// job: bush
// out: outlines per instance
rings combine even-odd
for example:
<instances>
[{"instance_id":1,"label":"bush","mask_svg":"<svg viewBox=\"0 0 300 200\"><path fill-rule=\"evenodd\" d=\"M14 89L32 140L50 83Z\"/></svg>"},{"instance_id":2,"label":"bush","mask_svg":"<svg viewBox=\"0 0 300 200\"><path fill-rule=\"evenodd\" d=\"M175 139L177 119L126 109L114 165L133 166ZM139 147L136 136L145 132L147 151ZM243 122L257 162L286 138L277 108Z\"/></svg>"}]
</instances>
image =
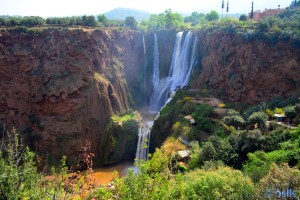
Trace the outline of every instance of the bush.
<instances>
[{"instance_id":1,"label":"bush","mask_svg":"<svg viewBox=\"0 0 300 200\"><path fill-rule=\"evenodd\" d=\"M172 154L173 155L178 151L186 149L186 146L179 141L179 140L172 137L170 137L166 139L161 148L161 150L163 153L164 154L171 158Z\"/></svg>"},{"instance_id":2,"label":"bush","mask_svg":"<svg viewBox=\"0 0 300 200\"><path fill-rule=\"evenodd\" d=\"M291 189L295 191L298 195L300 191L300 173L299 169L291 168L285 163L284 163L280 165L273 164L269 172L266 176L262 178L259 184L259 189L260 197L263 198L266 196L273 199L277 198L277 190L278 188L281 192L288 190L286 189Z\"/></svg>"},{"instance_id":3,"label":"bush","mask_svg":"<svg viewBox=\"0 0 300 200\"><path fill-rule=\"evenodd\" d=\"M290 122L295 118L297 114L296 109L296 107L294 106L289 105L291 106L287 106L283 108L285 116L289 118L290 120Z\"/></svg>"},{"instance_id":4,"label":"bush","mask_svg":"<svg viewBox=\"0 0 300 200\"><path fill-rule=\"evenodd\" d=\"M233 110L229 110L228 115L229 116L225 116L222 120L223 122L229 126L240 127L245 125L246 121L241 117L237 111Z\"/></svg>"},{"instance_id":5,"label":"bush","mask_svg":"<svg viewBox=\"0 0 300 200\"><path fill-rule=\"evenodd\" d=\"M253 125L257 124L261 129L265 129L266 127L266 123L268 118L266 114L264 112L260 111L259 112L255 112L251 114L247 120L248 124L253 126Z\"/></svg>"},{"instance_id":6,"label":"bush","mask_svg":"<svg viewBox=\"0 0 300 200\"><path fill-rule=\"evenodd\" d=\"M197 123L197 128L200 130L207 131L211 131L213 127L213 123L211 119L209 117L212 113L213 109L212 107L206 104L199 104L196 108L195 112L192 113L192 117L194 118L196 123Z\"/></svg>"},{"instance_id":7,"label":"bush","mask_svg":"<svg viewBox=\"0 0 300 200\"><path fill-rule=\"evenodd\" d=\"M208 140L209 141L205 142L201 150L200 155L200 159L202 162L211 160L214 161L218 161L218 160L222 161L226 164L231 166L235 163L235 159L236 159L238 155L236 154L235 150L231 144L229 143L228 139L222 139L219 137L215 136L211 136Z\"/></svg>"},{"instance_id":8,"label":"bush","mask_svg":"<svg viewBox=\"0 0 300 200\"><path fill-rule=\"evenodd\" d=\"M243 166L243 170L247 176L249 176L255 184L259 183L259 182L268 172L270 168L271 162L271 161L266 158L266 156L265 152L259 151L254 152L256 153L250 153L248 154L248 158L249 160L244 163Z\"/></svg>"},{"instance_id":9,"label":"bush","mask_svg":"<svg viewBox=\"0 0 300 200\"><path fill-rule=\"evenodd\" d=\"M262 19L264 20L260 20L258 24L258 27L260 31L267 31L271 28L270 27L268 20L266 20Z\"/></svg>"},{"instance_id":10,"label":"bush","mask_svg":"<svg viewBox=\"0 0 300 200\"><path fill-rule=\"evenodd\" d=\"M254 199L255 195L255 190L254 185L249 178L244 176L240 171L236 170L226 167L222 167L216 170L207 170L209 171L201 170L197 170L189 173L185 176L185 180L182 184L182 190L181 199L229 199Z\"/></svg>"},{"instance_id":11,"label":"bush","mask_svg":"<svg viewBox=\"0 0 300 200\"><path fill-rule=\"evenodd\" d=\"M211 12L206 14L206 19L209 21L211 21L219 19L219 13L218 15L217 11L213 10Z\"/></svg>"},{"instance_id":12,"label":"bush","mask_svg":"<svg viewBox=\"0 0 300 200\"><path fill-rule=\"evenodd\" d=\"M136 29L137 27L138 22L137 22L133 16L128 16L130 17L126 17L125 20L125 26L133 29Z\"/></svg>"},{"instance_id":13,"label":"bush","mask_svg":"<svg viewBox=\"0 0 300 200\"><path fill-rule=\"evenodd\" d=\"M240 21L247 21L247 16L244 14L242 14L239 18Z\"/></svg>"},{"instance_id":14,"label":"bush","mask_svg":"<svg viewBox=\"0 0 300 200\"><path fill-rule=\"evenodd\" d=\"M39 190L40 176L38 175L34 160L34 153L30 152L28 148L22 147L18 134L17 134L14 129L12 134L8 134L8 139L9 143L7 145L3 144L0 146L5 148L0 150L0 199L38 199L39 195L38 194Z\"/></svg>"}]
</instances>

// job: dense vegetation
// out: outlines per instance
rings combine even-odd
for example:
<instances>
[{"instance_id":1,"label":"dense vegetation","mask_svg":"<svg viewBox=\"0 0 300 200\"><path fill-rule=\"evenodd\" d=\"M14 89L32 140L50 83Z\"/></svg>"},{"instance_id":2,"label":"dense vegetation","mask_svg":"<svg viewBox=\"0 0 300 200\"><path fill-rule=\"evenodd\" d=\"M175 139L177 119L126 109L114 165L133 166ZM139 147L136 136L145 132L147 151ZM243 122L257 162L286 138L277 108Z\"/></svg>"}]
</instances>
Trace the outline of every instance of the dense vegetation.
<instances>
[{"instance_id":1,"label":"dense vegetation","mask_svg":"<svg viewBox=\"0 0 300 200\"><path fill-rule=\"evenodd\" d=\"M300 115L300 104L293 104L280 108L280 106L292 101L271 101L255 109L249 107L240 112L236 111L232 105L229 109L223 104L205 104L210 98L206 90L191 92L180 90L168 105L164 107L159 118L155 123L163 123L167 120L172 125L169 135L160 148L155 151L148 161L140 163L140 171L136 175L131 170L127 176L115 179L113 187L101 187L93 185L90 176L69 174L63 157L61 167L52 170L49 174L39 173L34 161L35 155L26 148L22 147L18 133L7 134L1 146L0 161L0 198L5 199L23 198L28 199L94 199L223 199L254 199L268 197L272 199L276 197L276 189L283 191L290 188L299 194L300 190L300 127L299 123ZM128 126L130 130L131 122L139 116L135 114L129 114L121 117L117 116L112 117L111 123L107 128L108 132L130 122ZM92 159L93 155L89 150L90 143L88 141L81 157L82 162L89 169L88 173L92 175ZM288 118L285 123L277 123L273 113L284 113ZM180 158L179 151L184 151L188 148L191 153L187 158ZM179 141L180 137L192 142L190 148ZM186 118L187 114L194 118L195 124ZM221 110L226 112L217 112Z\"/></svg>"}]
</instances>

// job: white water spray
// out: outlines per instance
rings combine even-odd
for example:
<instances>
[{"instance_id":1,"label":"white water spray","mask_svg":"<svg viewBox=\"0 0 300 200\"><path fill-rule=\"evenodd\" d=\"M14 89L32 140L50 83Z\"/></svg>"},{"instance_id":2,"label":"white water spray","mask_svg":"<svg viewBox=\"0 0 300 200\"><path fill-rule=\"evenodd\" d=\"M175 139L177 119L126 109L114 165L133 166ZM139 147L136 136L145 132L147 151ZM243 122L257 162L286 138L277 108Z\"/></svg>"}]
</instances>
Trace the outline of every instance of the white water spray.
<instances>
[{"instance_id":1,"label":"white water spray","mask_svg":"<svg viewBox=\"0 0 300 200\"><path fill-rule=\"evenodd\" d=\"M168 103L175 94L175 90L180 87L186 86L189 80L190 75L197 60L197 49L198 41L196 37L195 38L190 30L186 35L182 32L177 33L173 52L171 65L169 70L168 77L160 79L159 68L159 54L157 36L155 32L154 37L153 62L153 73L151 78L153 90L152 95L150 101L150 112L159 114L158 111L167 103ZM138 133L139 137L137 147L136 157L138 164L140 160L147 160L148 150L149 152L150 137L151 129L153 125L153 121L147 121L140 127Z\"/></svg>"},{"instance_id":2,"label":"white water spray","mask_svg":"<svg viewBox=\"0 0 300 200\"><path fill-rule=\"evenodd\" d=\"M181 32L177 33L176 39L173 52L172 60L170 68L168 77L160 79L158 83L154 84L156 87L154 87L154 91L151 98L150 105L150 112L158 112L165 104L167 102L168 96L171 92L177 89L187 85L188 81L194 65L196 61L196 56L197 54L196 49L198 41L196 37L194 37L192 31L190 31L185 35Z\"/></svg>"}]
</instances>

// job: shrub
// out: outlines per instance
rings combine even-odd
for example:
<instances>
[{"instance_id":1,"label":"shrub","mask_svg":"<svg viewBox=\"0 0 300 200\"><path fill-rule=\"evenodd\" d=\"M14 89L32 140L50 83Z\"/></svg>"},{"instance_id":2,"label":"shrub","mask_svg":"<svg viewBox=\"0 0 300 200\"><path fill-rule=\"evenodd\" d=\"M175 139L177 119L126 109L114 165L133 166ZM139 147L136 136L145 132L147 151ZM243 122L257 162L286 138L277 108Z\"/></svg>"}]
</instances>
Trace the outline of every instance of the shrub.
<instances>
[{"instance_id":1,"label":"shrub","mask_svg":"<svg viewBox=\"0 0 300 200\"><path fill-rule=\"evenodd\" d=\"M182 187L182 199L229 199L254 199L255 194L255 190L254 185L249 178L244 176L240 171L236 170L226 167L222 167L216 170L207 170L209 171L201 170L197 170L189 173L185 176L185 180Z\"/></svg>"},{"instance_id":2,"label":"shrub","mask_svg":"<svg viewBox=\"0 0 300 200\"><path fill-rule=\"evenodd\" d=\"M258 24L258 27L260 31L268 31L270 29L270 25L268 20L263 20L265 19L261 20L260 20Z\"/></svg>"},{"instance_id":3,"label":"shrub","mask_svg":"<svg viewBox=\"0 0 300 200\"><path fill-rule=\"evenodd\" d=\"M202 162L211 160L214 161L218 161L218 160L222 161L226 164L229 165L233 165L238 155L236 154L235 150L231 144L229 143L228 139L222 139L219 137L215 136L211 136L208 140L209 141L205 142L201 150L200 154L200 158Z\"/></svg>"},{"instance_id":4,"label":"shrub","mask_svg":"<svg viewBox=\"0 0 300 200\"><path fill-rule=\"evenodd\" d=\"M297 114L295 106L287 106L283 108L286 118L287 116L290 120L290 122L295 118Z\"/></svg>"},{"instance_id":5,"label":"shrub","mask_svg":"<svg viewBox=\"0 0 300 200\"><path fill-rule=\"evenodd\" d=\"M262 178L259 184L259 193L261 198L263 198L266 196L269 198L275 199L277 196L277 189L281 190L279 191L284 191L290 188L294 190L299 194L300 190L300 173L299 169L291 168L285 163L284 163L280 165L273 164L269 172L266 176Z\"/></svg>"},{"instance_id":6,"label":"shrub","mask_svg":"<svg viewBox=\"0 0 300 200\"><path fill-rule=\"evenodd\" d=\"M274 111L274 114L283 114L284 112L283 108L278 108L276 107Z\"/></svg>"},{"instance_id":7,"label":"shrub","mask_svg":"<svg viewBox=\"0 0 300 200\"><path fill-rule=\"evenodd\" d=\"M259 112L255 112L251 114L247 120L247 121L249 125L253 125L257 124L261 129L265 129L266 127L267 118L268 118L266 114L264 112L260 111Z\"/></svg>"},{"instance_id":8,"label":"shrub","mask_svg":"<svg viewBox=\"0 0 300 200\"><path fill-rule=\"evenodd\" d=\"M169 157L170 157L176 153L178 151L186 149L186 146L179 141L179 140L172 137L170 137L166 139L161 148L161 151Z\"/></svg>"},{"instance_id":9,"label":"shrub","mask_svg":"<svg viewBox=\"0 0 300 200\"><path fill-rule=\"evenodd\" d=\"M197 124L197 128L201 130L207 131L211 131L212 129L213 124L211 119L209 117L212 113L213 109L212 107L206 104L199 104L196 108L195 112L192 113L192 116L195 120Z\"/></svg>"},{"instance_id":10,"label":"shrub","mask_svg":"<svg viewBox=\"0 0 300 200\"><path fill-rule=\"evenodd\" d=\"M244 171L246 175L250 177L254 183L259 183L259 182L268 172L270 168L271 161L266 158L266 156L265 152L259 151L254 152L256 153L249 153L248 156L248 161L246 161L243 165L243 171Z\"/></svg>"},{"instance_id":11,"label":"shrub","mask_svg":"<svg viewBox=\"0 0 300 200\"><path fill-rule=\"evenodd\" d=\"M206 14L206 19L209 21L211 21L219 19L219 13L218 15L217 11L213 10L211 12Z\"/></svg>"},{"instance_id":12,"label":"shrub","mask_svg":"<svg viewBox=\"0 0 300 200\"><path fill-rule=\"evenodd\" d=\"M229 126L239 127L243 126L246 122L239 114L237 111L233 110L229 110L228 115L229 116L225 116L222 120L223 122Z\"/></svg>"},{"instance_id":13,"label":"shrub","mask_svg":"<svg viewBox=\"0 0 300 200\"><path fill-rule=\"evenodd\" d=\"M3 144L0 146L4 149L0 149L0 199L38 199L39 186L40 176L38 175L34 160L34 153L30 152L28 148L24 148L21 144L18 134L13 130L13 134L7 133L9 142L7 145Z\"/></svg>"},{"instance_id":14,"label":"shrub","mask_svg":"<svg viewBox=\"0 0 300 200\"><path fill-rule=\"evenodd\" d=\"M242 14L239 18L240 21L247 21L247 16L244 14Z\"/></svg>"}]
</instances>

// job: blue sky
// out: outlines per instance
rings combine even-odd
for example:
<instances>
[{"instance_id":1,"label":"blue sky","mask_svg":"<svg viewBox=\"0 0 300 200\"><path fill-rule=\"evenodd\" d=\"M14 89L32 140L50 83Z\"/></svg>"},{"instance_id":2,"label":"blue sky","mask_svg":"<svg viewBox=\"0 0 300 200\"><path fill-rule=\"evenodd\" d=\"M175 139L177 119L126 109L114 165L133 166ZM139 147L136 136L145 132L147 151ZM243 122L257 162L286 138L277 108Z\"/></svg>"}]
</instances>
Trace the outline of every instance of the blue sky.
<instances>
[{"instance_id":1,"label":"blue sky","mask_svg":"<svg viewBox=\"0 0 300 200\"><path fill-rule=\"evenodd\" d=\"M30 15L36 15L44 17L55 16L62 16L85 15L83 14L92 15L103 13L118 7L122 7L138 9L155 13L163 12L166 8L170 8L176 12L190 12L195 11L208 12L214 9L221 13L221 0L148 0L74 0L0 0L0 15L19 15L23 16ZM277 8L278 6L285 7L289 6L292 0L254 0L254 10L263 10L266 8ZM252 0L229 0L230 9L229 13L248 13L251 9L251 4Z\"/></svg>"}]
</instances>

